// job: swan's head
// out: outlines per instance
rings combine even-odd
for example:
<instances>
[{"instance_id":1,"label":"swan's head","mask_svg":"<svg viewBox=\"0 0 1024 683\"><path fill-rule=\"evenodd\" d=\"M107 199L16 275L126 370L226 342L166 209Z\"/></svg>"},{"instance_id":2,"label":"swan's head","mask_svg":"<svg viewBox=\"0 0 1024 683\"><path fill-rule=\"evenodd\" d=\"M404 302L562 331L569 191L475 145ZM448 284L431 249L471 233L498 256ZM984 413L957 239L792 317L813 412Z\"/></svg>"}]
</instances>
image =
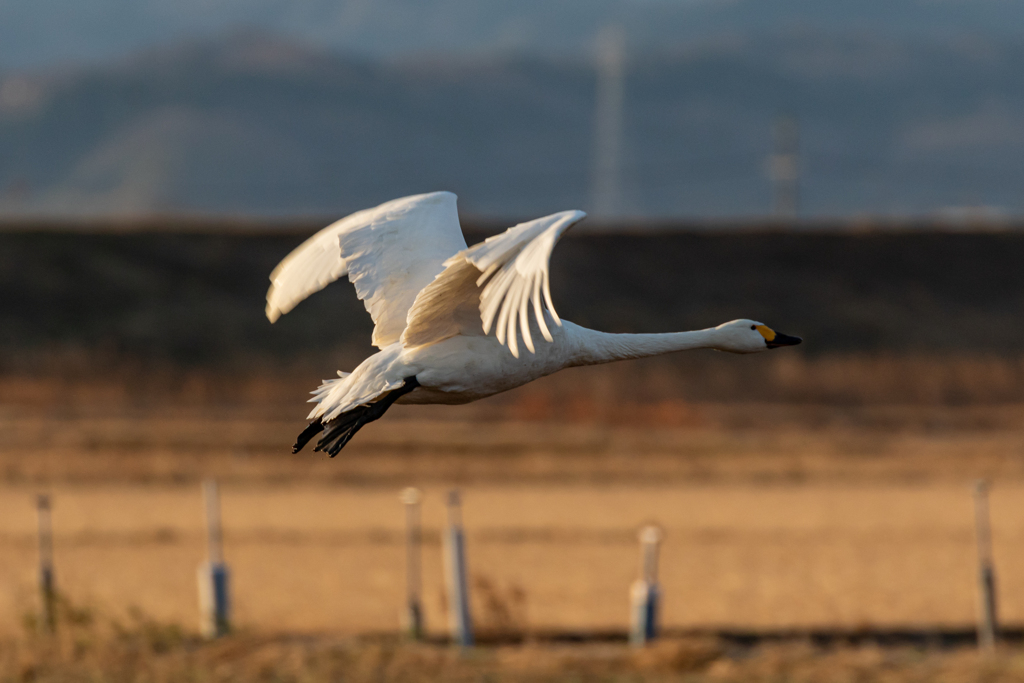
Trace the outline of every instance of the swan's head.
<instances>
[{"instance_id":1,"label":"swan's head","mask_svg":"<svg viewBox=\"0 0 1024 683\"><path fill-rule=\"evenodd\" d=\"M780 347L796 345L803 341L800 337L786 335L775 331L762 323L746 319L741 319L725 323L715 328L718 333L715 348L719 350L737 353L752 353Z\"/></svg>"}]
</instances>

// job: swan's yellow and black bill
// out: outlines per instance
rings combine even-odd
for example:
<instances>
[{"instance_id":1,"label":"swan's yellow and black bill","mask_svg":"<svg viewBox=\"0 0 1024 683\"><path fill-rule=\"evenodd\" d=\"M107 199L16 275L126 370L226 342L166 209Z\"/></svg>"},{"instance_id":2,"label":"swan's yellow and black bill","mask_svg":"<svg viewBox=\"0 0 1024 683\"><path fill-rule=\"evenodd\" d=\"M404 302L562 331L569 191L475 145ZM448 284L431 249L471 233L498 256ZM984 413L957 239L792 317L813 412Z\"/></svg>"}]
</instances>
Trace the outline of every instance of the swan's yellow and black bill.
<instances>
[{"instance_id":1,"label":"swan's yellow and black bill","mask_svg":"<svg viewBox=\"0 0 1024 683\"><path fill-rule=\"evenodd\" d=\"M802 338L778 333L764 325L758 325L756 329L764 337L768 348L775 348L785 346L796 345L802 343Z\"/></svg>"},{"instance_id":2,"label":"swan's yellow and black bill","mask_svg":"<svg viewBox=\"0 0 1024 683\"><path fill-rule=\"evenodd\" d=\"M801 337L787 335L779 333L775 333L775 338L771 341L765 341L768 348L797 345L803 342Z\"/></svg>"}]
</instances>

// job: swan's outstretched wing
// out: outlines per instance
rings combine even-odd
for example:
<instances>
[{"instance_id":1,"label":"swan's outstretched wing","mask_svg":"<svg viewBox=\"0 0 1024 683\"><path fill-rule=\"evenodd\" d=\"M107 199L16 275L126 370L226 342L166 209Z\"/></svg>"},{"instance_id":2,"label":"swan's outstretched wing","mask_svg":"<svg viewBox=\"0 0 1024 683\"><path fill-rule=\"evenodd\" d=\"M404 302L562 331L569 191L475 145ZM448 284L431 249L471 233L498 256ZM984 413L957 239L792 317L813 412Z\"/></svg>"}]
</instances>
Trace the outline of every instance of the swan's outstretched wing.
<instances>
[{"instance_id":1,"label":"swan's outstretched wing","mask_svg":"<svg viewBox=\"0 0 1024 683\"><path fill-rule=\"evenodd\" d=\"M549 259L556 242L566 230L586 216L582 211L567 211L521 224L453 256L445 262L446 269L419 293L409 311L408 323L401 339L407 348L428 344L459 334L472 335L489 334L493 327L496 338L508 347L514 356L519 357L518 337L521 332L526 347L533 353L535 349L530 329L529 312L531 307L541 334L550 342L552 337L546 322L544 307L557 325L562 324L551 301L549 282Z\"/></svg>"},{"instance_id":2,"label":"swan's outstretched wing","mask_svg":"<svg viewBox=\"0 0 1024 683\"><path fill-rule=\"evenodd\" d=\"M444 269L444 260L467 247L459 225L455 195L448 192L437 192L393 200L375 208L357 212L325 228L298 247L275 268L270 277L272 284L267 295L266 315L272 323L308 296L347 274L375 324L372 343L380 349L399 340L406 325L407 314L418 292Z\"/></svg>"}]
</instances>

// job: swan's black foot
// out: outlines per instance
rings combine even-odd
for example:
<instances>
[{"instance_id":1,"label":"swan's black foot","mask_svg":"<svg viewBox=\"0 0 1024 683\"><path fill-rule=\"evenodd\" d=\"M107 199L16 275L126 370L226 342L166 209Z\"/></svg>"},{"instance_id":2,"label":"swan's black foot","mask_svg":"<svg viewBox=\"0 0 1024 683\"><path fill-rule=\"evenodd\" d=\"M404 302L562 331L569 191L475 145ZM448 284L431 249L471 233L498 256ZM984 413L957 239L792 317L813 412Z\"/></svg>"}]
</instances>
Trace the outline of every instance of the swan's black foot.
<instances>
[{"instance_id":1,"label":"swan's black foot","mask_svg":"<svg viewBox=\"0 0 1024 683\"><path fill-rule=\"evenodd\" d=\"M292 451L293 454L297 453L315 436L324 430L324 425L319 417L308 425L298 436Z\"/></svg>"},{"instance_id":2,"label":"swan's black foot","mask_svg":"<svg viewBox=\"0 0 1024 683\"><path fill-rule=\"evenodd\" d=\"M319 418L310 424L299 436L293 448L293 453L296 453L317 434L324 432L323 436L318 442L314 451L327 452L332 459L352 438L362 426L378 419L402 396L409 393L420 386L415 376L404 379L403 386L390 392L382 398L370 404L356 407L349 410L325 424Z\"/></svg>"}]
</instances>

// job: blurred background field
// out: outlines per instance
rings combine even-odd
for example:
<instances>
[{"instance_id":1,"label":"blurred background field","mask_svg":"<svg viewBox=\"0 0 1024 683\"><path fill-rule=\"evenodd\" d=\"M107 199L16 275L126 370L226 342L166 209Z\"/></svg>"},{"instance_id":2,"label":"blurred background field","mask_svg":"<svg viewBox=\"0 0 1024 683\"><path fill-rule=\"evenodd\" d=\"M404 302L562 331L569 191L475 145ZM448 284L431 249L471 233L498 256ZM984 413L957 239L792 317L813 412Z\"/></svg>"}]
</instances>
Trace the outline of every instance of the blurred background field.
<instances>
[{"instance_id":1,"label":"blurred background field","mask_svg":"<svg viewBox=\"0 0 1024 683\"><path fill-rule=\"evenodd\" d=\"M664 624L676 632L903 629L970 630L977 606L970 483L980 476L996 482L992 502L1003 619L1011 629L1024 621L1024 580L1016 550L1024 533L1024 361L1019 355L1019 251L1024 249L1024 232L951 233L934 230L777 232L755 224L745 230L569 236L556 254L553 281L562 316L606 330L683 329L751 313L809 339L792 352L745 357L707 352L565 372L468 407L396 407L333 460L288 449L306 414L302 400L321 378L357 363L369 332L360 304L346 286L330 288L272 327L261 317L265 278L274 261L303 238L303 226L271 232L219 229L54 232L35 228L4 233L5 344L0 421L5 632L13 636L34 607L34 492L53 493L59 585L79 605L123 621L133 610L189 631L197 619L193 570L205 552L199 482L210 475L223 482L226 553L234 571L237 624L253 632L360 634L397 631L404 587L401 487L415 484L426 492L425 608L429 631L440 637L446 629L439 543L445 490L463 489L475 608L482 631L503 634L622 633L627 626L626 589L637 572L635 530L652 520L664 526Z\"/></svg>"},{"instance_id":2,"label":"blurred background field","mask_svg":"<svg viewBox=\"0 0 1024 683\"><path fill-rule=\"evenodd\" d=\"M669 680L1024 680L1024 323L1023 9L1006 0L565 0L520 2L303 0L180 4L11 0L0 10L0 681ZM564 372L470 406L396 406L333 459L288 451L306 420L308 391L369 355L370 319L346 283L329 287L271 326L262 313L270 269L305 238L335 218L398 196L443 189L456 191L468 243L545 213L579 207L592 215L564 239L552 257L553 298L563 318L610 333L700 329L745 316L806 339L802 346L744 357L705 351ZM220 481L237 631L216 643L199 638L195 567L205 556L200 481ZM447 490L463 491L472 605L484 646L462 655L448 647L440 546ZM663 526L664 641L634 652L625 644L629 584L638 574L636 530L650 522ZM1002 645L985 657L971 650L978 600L971 486L989 480ZM426 644L398 637L405 586L401 488L424 490ZM55 637L40 636L34 496L52 495L60 623Z\"/></svg>"}]
</instances>

